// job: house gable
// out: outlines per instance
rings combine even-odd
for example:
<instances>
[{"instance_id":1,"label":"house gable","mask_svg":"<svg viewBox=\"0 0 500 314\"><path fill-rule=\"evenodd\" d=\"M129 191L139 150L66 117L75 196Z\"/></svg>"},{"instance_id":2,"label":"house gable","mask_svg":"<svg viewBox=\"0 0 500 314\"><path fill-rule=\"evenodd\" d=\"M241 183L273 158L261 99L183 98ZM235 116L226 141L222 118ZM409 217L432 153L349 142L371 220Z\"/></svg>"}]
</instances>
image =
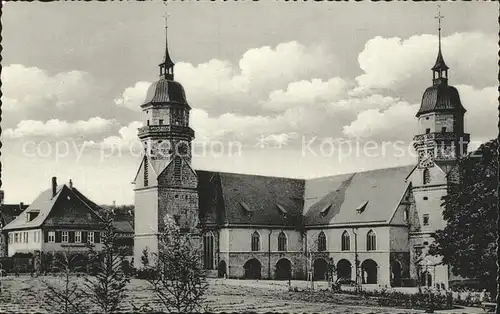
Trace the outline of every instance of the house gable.
<instances>
[{"instance_id":1,"label":"house gable","mask_svg":"<svg viewBox=\"0 0 500 314\"><path fill-rule=\"evenodd\" d=\"M63 186L49 214L41 226L46 227L62 226L66 227L71 226L71 227L76 226L90 228L94 228L100 226L103 221L89 204L88 204L74 193L71 189L66 186Z\"/></svg>"}]
</instances>

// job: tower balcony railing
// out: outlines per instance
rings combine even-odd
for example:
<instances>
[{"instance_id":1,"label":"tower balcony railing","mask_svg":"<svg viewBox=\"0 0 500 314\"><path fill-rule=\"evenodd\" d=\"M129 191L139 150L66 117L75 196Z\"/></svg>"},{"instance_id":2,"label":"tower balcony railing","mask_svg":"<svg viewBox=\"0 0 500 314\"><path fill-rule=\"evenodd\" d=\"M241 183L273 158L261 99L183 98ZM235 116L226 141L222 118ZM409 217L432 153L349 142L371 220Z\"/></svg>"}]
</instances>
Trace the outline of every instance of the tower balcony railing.
<instances>
[{"instance_id":1,"label":"tower balcony railing","mask_svg":"<svg viewBox=\"0 0 500 314\"><path fill-rule=\"evenodd\" d=\"M458 140L462 139L462 142L469 142L470 140L470 134L466 133L461 134L457 134L453 132L431 132L433 133L421 134L417 135L414 137L414 141L445 141Z\"/></svg>"},{"instance_id":2,"label":"tower balcony railing","mask_svg":"<svg viewBox=\"0 0 500 314\"><path fill-rule=\"evenodd\" d=\"M150 126L145 126L138 128L138 135L139 137L151 134L166 133L179 133L188 135L192 137L194 137L194 132L189 126L173 125L148 125Z\"/></svg>"}]
</instances>

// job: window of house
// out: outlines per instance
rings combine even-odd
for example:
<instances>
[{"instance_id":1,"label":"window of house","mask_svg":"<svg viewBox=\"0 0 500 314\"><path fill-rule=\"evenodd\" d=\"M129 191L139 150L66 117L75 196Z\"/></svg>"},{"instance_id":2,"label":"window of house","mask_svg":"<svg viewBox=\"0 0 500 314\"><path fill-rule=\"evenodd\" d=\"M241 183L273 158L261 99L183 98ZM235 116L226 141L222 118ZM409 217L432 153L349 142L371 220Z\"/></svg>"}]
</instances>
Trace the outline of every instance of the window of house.
<instances>
[{"instance_id":1,"label":"window of house","mask_svg":"<svg viewBox=\"0 0 500 314\"><path fill-rule=\"evenodd\" d=\"M28 232L24 232L23 236L24 242L24 243L28 243L28 237L29 233Z\"/></svg>"},{"instance_id":2,"label":"window of house","mask_svg":"<svg viewBox=\"0 0 500 314\"><path fill-rule=\"evenodd\" d=\"M371 251L376 250L376 236L373 230L370 230L367 234L367 251Z\"/></svg>"},{"instance_id":3,"label":"window of house","mask_svg":"<svg viewBox=\"0 0 500 314\"><path fill-rule=\"evenodd\" d=\"M280 232L280 234L278 236L278 251L287 251L287 240L286 236L284 232Z\"/></svg>"},{"instance_id":4,"label":"window of house","mask_svg":"<svg viewBox=\"0 0 500 314\"><path fill-rule=\"evenodd\" d=\"M430 132L430 128L426 128L425 132L427 133L425 134L429 134Z\"/></svg>"},{"instance_id":5,"label":"window of house","mask_svg":"<svg viewBox=\"0 0 500 314\"><path fill-rule=\"evenodd\" d=\"M446 127L442 127L441 131L444 133L445 133L447 128Z\"/></svg>"},{"instance_id":6,"label":"window of house","mask_svg":"<svg viewBox=\"0 0 500 314\"><path fill-rule=\"evenodd\" d=\"M429 214L424 214L423 217L423 224L424 226L428 226L429 224Z\"/></svg>"},{"instance_id":7,"label":"window of house","mask_svg":"<svg viewBox=\"0 0 500 314\"><path fill-rule=\"evenodd\" d=\"M162 119L159 120L159 125L163 125L164 120Z\"/></svg>"},{"instance_id":8,"label":"window of house","mask_svg":"<svg viewBox=\"0 0 500 314\"><path fill-rule=\"evenodd\" d=\"M320 234L318 236L318 251L326 251L326 236L324 232L320 232Z\"/></svg>"},{"instance_id":9,"label":"window of house","mask_svg":"<svg viewBox=\"0 0 500 314\"><path fill-rule=\"evenodd\" d=\"M88 232L88 242L90 243L94 243L94 232Z\"/></svg>"},{"instance_id":10,"label":"window of house","mask_svg":"<svg viewBox=\"0 0 500 314\"><path fill-rule=\"evenodd\" d=\"M430 173L429 168L428 170L427 168L423 170L423 183L426 184L430 183Z\"/></svg>"},{"instance_id":11,"label":"window of house","mask_svg":"<svg viewBox=\"0 0 500 314\"><path fill-rule=\"evenodd\" d=\"M150 124L150 121L148 119L147 121L147 126L151 125Z\"/></svg>"},{"instance_id":12,"label":"window of house","mask_svg":"<svg viewBox=\"0 0 500 314\"><path fill-rule=\"evenodd\" d=\"M49 231L48 234L48 242L51 243L55 243L55 231Z\"/></svg>"},{"instance_id":13,"label":"window of house","mask_svg":"<svg viewBox=\"0 0 500 314\"><path fill-rule=\"evenodd\" d=\"M69 240L69 235L68 231L63 231L62 234L62 243L67 243Z\"/></svg>"},{"instance_id":14,"label":"window of house","mask_svg":"<svg viewBox=\"0 0 500 314\"><path fill-rule=\"evenodd\" d=\"M18 233L16 233L18 232L14 233L14 243L18 243Z\"/></svg>"},{"instance_id":15,"label":"window of house","mask_svg":"<svg viewBox=\"0 0 500 314\"><path fill-rule=\"evenodd\" d=\"M75 243L81 243L82 241L81 242L82 238L81 231L76 231L75 234Z\"/></svg>"},{"instance_id":16,"label":"window of house","mask_svg":"<svg viewBox=\"0 0 500 314\"><path fill-rule=\"evenodd\" d=\"M13 237L12 233L9 233L9 238L8 236L9 240L9 244L12 244L13 242Z\"/></svg>"},{"instance_id":17,"label":"window of house","mask_svg":"<svg viewBox=\"0 0 500 314\"><path fill-rule=\"evenodd\" d=\"M256 231L252 234L251 239L251 251L260 251L260 236L258 232Z\"/></svg>"},{"instance_id":18,"label":"window of house","mask_svg":"<svg viewBox=\"0 0 500 314\"><path fill-rule=\"evenodd\" d=\"M406 221L408 220L409 216L409 209L407 208L405 208L403 212L403 220Z\"/></svg>"},{"instance_id":19,"label":"window of house","mask_svg":"<svg viewBox=\"0 0 500 314\"><path fill-rule=\"evenodd\" d=\"M341 238L341 250L344 251L349 251L350 249L350 236L348 232L346 231L344 231Z\"/></svg>"},{"instance_id":20,"label":"window of house","mask_svg":"<svg viewBox=\"0 0 500 314\"><path fill-rule=\"evenodd\" d=\"M214 269L214 236L212 232L207 232L203 237L204 262L204 265L205 269Z\"/></svg>"}]
</instances>

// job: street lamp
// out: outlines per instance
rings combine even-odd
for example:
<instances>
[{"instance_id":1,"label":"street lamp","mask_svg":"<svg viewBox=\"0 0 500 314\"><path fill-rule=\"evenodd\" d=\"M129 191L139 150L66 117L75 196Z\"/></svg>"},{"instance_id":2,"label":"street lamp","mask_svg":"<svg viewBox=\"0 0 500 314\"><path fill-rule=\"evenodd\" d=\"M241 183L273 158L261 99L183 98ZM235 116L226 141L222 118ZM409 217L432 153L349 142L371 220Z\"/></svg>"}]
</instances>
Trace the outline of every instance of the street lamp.
<instances>
[{"instance_id":1,"label":"street lamp","mask_svg":"<svg viewBox=\"0 0 500 314\"><path fill-rule=\"evenodd\" d=\"M357 232L354 230L358 230L354 228L352 229L354 236L354 240L355 260L355 277L356 275L355 282L355 290L356 292L360 292L361 288L360 290L359 276L359 260L357 246Z\"/></svg>"}]
</instances>

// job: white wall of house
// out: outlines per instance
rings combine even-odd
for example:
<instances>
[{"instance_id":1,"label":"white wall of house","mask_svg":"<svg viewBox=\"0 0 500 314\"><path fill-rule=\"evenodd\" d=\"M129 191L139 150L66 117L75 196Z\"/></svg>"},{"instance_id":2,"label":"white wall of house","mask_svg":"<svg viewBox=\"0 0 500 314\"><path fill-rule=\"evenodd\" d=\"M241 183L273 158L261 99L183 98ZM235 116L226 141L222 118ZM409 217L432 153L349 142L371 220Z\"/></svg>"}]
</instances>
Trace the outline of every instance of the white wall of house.
<instances>
[{"instance_id":1,"label":"white wall of house","mask_svg":"<svg viewBox=\"0 0 500 314\"><path fill-rule=\"evenodd\" d=\"M8 256L11 256L17 253L31 253L37 250L41 250L43 242L43 233L41 229L29 229L31 230L14 231L8 232ZM16 234L17 236L17 242L16 239Z\"/></svg>"}]
</instances>

